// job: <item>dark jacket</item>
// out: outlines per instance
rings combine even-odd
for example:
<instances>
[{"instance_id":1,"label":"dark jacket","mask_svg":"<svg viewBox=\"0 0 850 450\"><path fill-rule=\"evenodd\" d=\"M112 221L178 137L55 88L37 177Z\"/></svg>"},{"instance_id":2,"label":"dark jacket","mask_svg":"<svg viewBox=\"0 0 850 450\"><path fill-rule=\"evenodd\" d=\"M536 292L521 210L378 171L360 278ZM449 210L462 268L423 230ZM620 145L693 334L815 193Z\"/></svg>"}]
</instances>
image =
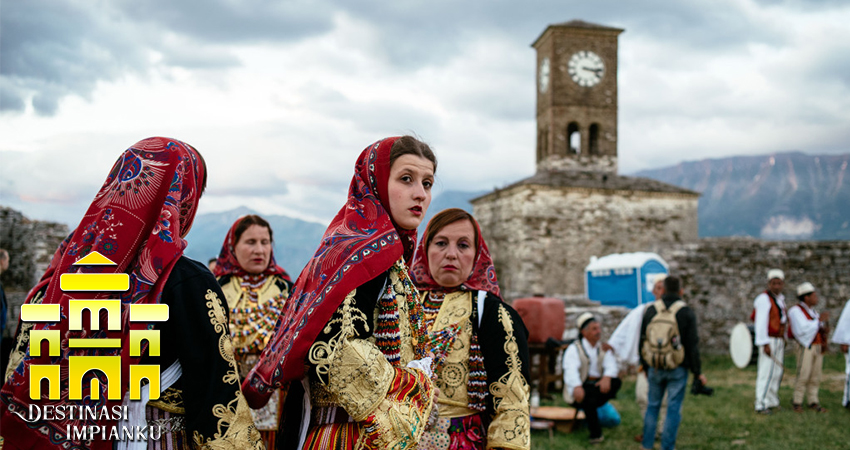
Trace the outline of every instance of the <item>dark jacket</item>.
<instances>
[{"instance_id":1,"label":"dark jacket","mask_svg":"<svg viewBox=\"0 0 850 450\"><path fill-rule=\"evenodd\" d=\"M696 376L701 375L701 364L698 346L699 341L697 323L695 315L693 311L688 305L677 311L676 318L683 346L685 350L685 358L681 366L689 370ZM646 330L649 323L657 313L654 303L647 308L642 321L640 337L639 349L643 349L643 344L646 338ZM682 299L676 294L665 294L662 298L667 309L676 301ZM648 366L647 362L643 360L643 356L641 354L641 363L644 367Z\"/></svg>"}]
</instances>

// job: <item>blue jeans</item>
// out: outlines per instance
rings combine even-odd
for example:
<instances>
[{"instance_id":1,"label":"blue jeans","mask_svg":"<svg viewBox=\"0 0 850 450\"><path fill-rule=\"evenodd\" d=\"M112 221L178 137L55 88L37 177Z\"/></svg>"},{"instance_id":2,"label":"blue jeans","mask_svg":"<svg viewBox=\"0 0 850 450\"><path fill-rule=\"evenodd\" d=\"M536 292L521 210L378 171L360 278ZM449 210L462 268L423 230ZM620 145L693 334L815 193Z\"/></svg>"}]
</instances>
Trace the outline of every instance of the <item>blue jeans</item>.
<instances>
[{"instance_id":1,"label":"blue jeans","mask_svg":"<svg viewBox=\"0 0 850 450\"><path fill-rule=\"evenodd\" d=\"M688 371L683 367L679 367L673 370L663 370L650 368L648 374L649 389L648 398L648 405L644 422L642 448L647 449L653 448L656 434L658 417L665 389L668 395L668 401L667 414L661 438L661 450L674 450L679 425L681 420L681 409L685 394L688 377Z\"/></svg>"}]
</instances>

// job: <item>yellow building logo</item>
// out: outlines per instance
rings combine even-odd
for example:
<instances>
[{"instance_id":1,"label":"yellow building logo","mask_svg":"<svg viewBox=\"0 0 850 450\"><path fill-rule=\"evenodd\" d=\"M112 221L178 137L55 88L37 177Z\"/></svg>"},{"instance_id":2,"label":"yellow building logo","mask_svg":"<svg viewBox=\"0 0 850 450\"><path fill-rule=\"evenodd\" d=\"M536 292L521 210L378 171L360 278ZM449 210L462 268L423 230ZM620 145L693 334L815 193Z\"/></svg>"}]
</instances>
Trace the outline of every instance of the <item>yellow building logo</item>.
<instances>
[{"instance_id":1,"label":"yellow building logo","mask_svg":"<svg viewBox=\"0 0 850 450\"><path fill-rule=\"evenodd\" d=\"M121 400L122 373L121 356L69 356L69 400L82 400L83 382L85 375L91 371L99 371L105 376L107 383L107 399L112 400ZM121 301L117 299L97 300L73 300L69 301L68 318L68 331L83 331L83 311L90 311L90 330L100 330L100 312L105 311L108 331L121 331ZM124 273L67 273L60 276L60 289L64 292L126 292L130 286L129 275ZM46 379L49 387L48 397L51 401L60 399L60 366L53 364L42 364L30 366L30 398L35 401L41 398L41 382ZM150 400L158 399L160 395L160 365L129 365L130 400L140 400L142 380L147 379L150 384ZM61 319L60 304L26 304L21 307L21 322L58 323ZM160 330L129 330L130 357L141 357L142 342L147 339L149 356L160 356ZM41 357L42 342L47 340L49 356L60 357L60 330L34 330L30 329L30 356ZM169 310L167 304L131 304L129 314L130 322L164 322L168 320ZM121 349L121 339L107 338L70 338L68 342L69 349ZM74 266L118 265L98 252L93 252L76 262ZM98 378L91 378L91 400L100 400L100 387Z\"/></svg>"}]
</instances>

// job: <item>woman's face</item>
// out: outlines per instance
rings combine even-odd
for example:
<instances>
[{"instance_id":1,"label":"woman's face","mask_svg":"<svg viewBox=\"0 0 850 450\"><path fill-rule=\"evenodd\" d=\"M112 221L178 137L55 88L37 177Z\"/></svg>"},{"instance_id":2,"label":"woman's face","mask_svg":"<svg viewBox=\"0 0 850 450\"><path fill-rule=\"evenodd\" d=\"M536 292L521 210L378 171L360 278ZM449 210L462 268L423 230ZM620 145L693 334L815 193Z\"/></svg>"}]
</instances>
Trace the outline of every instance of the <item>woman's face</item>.
<instances>
[{"instance_id":1,"label":"woman's face","mask_svg":"<svg viewBox=\"0 0 850 450\"><path fill-rule=\"evenodd\" d=\"M407 154L397 158L390 169L388 188L389 206L389 211L394 222L400 227L406 230L413 230L417 228L423 219L431 200L431 189L434 178L434 164L426 158L416 155Z\"/></svg>"},{"instance_id":2,"label":"woman's face","mask_svg":"<svg viewBox=\"0 0 850 450\"><path fill-rule=\"evenodd\" d=\"M261 273L267 268L269 264L272 245L269 230L268 228L257 224L252 224L242 233L234 249L235 256L240 267L248 273L254 275Z\"/></svg>"},{"instance_id":3,"label":"woman's face","mask_svg":"<svg viewBox=\"0 0 850 450\"><path fill-rule=\"evenodd\" d=\"M474 237L474 229L472 223L468 220L459 220L444 227L436 233L428 246L427 252L430 272L436 283L443 287L452 288L457 287L467 280L471 273L476 252Z\"/></svg>"}]
</instances>

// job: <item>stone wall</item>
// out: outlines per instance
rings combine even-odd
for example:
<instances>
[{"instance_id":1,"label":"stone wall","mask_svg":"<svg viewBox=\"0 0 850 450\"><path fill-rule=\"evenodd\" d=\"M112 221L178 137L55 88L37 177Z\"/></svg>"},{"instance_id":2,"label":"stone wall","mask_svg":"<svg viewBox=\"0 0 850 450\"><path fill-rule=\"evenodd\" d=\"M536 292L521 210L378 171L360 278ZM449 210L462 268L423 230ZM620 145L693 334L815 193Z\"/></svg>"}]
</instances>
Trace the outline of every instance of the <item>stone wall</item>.
<instances>
[{"instance_id":1,"label":"stone wall","mask_svg":"<svg viewBox=\"0 0 850 450\"><path fill-rule=\"evenodd\" d=\"M31 220L19 212L5 207L0 207L0 248L6 249L10 255L9 269L0 275L7 296L9 312L6 333L9 337L14 333L20 306L25 299L27 293L37 282L47 267L56 249L69 232L68 227L64 224Z\"/></svg>"},{"instance_id":2,"label":"stone wall","mask_svg":"<svg viewBox=\"0 0 850 450\"><path fill-rule=\"evenodd\" d=\"M665 246L658 252L669 264L671 273L679 276L683 279L684 298L695 311L699 324L700 348L703 353L728 354L730 331L739 322L749 323L754 298L766 289L766 272L773 267L782 268L786 274L786 287L784 291L788 308L796 303L795 287L806 280L813 283L818 290L820 302L816 309L830 312L833 327L850 295L850 241L763 241L751 238L706 238L694 243ZM564 338L576 337L575 321L582 312L591 311L598 317L603 329L603 336L608 337L629 310L622 308L601 306L578 296L565 297L566 323Z\"/></svg>"},{"instance_id":3,"label":"stone wall","mask_svg":"<svg viewBox=\"0 0 850 450\"><path fill-rule=\"evenodd\" d=\"M551 187L538 185L519 185L493 194L487 201L474 201L474 212L494 259L501 288L506 298L511 299L537 294L557 297L584 294L584 269L591 257L623 252L654 251L679 243L697 241L697 198L693 196L654 192Z\"/></svg>"},{"instance_id":4,"label":"stone wall","mask_svg":"<svg viewBox=\"0 0 850 450\"><path fill-rule=\"evenodd\" d=\"M812 282L818 291L820 303L816 309L830 311L833 326L850 295L850 241L763 241L751 238L706 238L695 243L665 247L658 253L670 264L670 273L682 276L685 300L695 309L700 325L701 346L705 351L724 353L728 351L728 338L732 327L739 322L749 323L754 298L767 288L766 272L771 268L782 268L786 275L785 297L788 308L796 303L796 286L805 281Z\"/></svg>"}]
</instances>

